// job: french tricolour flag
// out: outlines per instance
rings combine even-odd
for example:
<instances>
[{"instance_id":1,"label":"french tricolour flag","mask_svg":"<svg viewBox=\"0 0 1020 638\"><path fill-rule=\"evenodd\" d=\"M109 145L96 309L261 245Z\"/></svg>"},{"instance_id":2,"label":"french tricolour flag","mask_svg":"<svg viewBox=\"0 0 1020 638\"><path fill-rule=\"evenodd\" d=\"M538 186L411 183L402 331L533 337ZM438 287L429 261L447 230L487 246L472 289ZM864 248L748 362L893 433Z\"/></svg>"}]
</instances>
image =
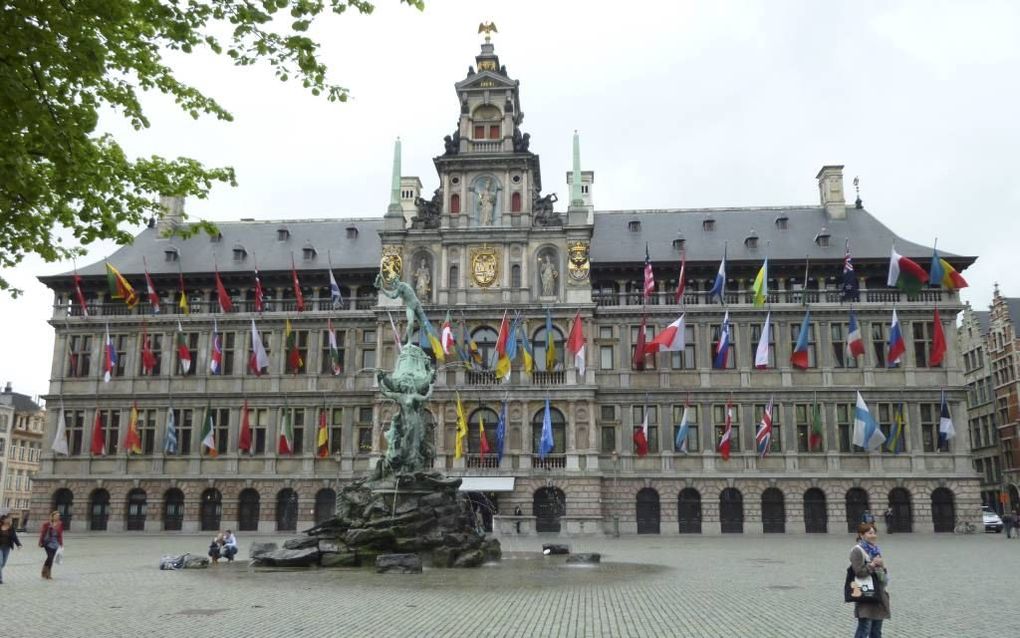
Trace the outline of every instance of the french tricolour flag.
<instances>
[{"instance_id":1,"label":"french tricolour flag","mask_svg":"<svg viewBox=\"0 0 1020 638\"><path fill-rule=\"evenodd\" d=\"M855 412L852 444L870 450L877 449L887 440L870 412L859 391L858 390Z\"/></svg>"},{"instance_id":2,"label":"french tricolour flag","mask_svg":"<svg viewBox=\"0 0 1020 638\"><path fill-rule=\"evenodd\" d=\"M888 346L887 367L896 367L901 363L903 354L905 353L905 344L900 323L895 309L894 308L890 328Z\"/></svg>"},{"instance_id":3,"label":"french tricolour flag","mask_svg":"<svg viewBox=\"0 0 1020 638\"><path fill-rule=\"evenodd\" d=\"M848 332L846 348L851 357L858 357L863 355L865 351L861 333L857 320L855 311L851 310L849 318Z\"/></svg>"}]
</instances>

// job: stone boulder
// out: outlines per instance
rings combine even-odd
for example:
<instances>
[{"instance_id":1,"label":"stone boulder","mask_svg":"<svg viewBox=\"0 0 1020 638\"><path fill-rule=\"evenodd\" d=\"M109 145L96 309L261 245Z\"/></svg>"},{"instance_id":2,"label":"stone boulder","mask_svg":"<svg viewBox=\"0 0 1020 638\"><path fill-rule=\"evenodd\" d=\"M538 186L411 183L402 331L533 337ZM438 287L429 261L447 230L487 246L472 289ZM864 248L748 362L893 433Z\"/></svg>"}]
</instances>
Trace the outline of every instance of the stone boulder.
<instances>
[{"instance_id":1,"label":"stone boulder","mask_svg":"<svg viewBox=\"0 0 1020 638\"><path fill-rule=\"evenodd\" d=\"M318 538L311 536L306 536L304 537L300 537L289 539L283 543L283 548L294 550L318 546Z\"/></svg>"},{"instance_id":2,"label":"stone boulder","mask_svg":"<svg viewBox=\"0 0 1020 638\"><path fill-rule=\"evenodd\" d=\"M458 568L466 568L477 567L483 564L485 560L485 554L480 550L470 550L462 553L458 556L454 562L453 567Z\"/></svg>"},{"instance_id":3,"label":"stone boulder","mask_svg":"<svg viewBox=\"0 0 1020 638\"><path fill-rule=\"evenodd\" d=\"M325 568L346 567L359 567L361 564L359 557L355 552L343 552L331 553L322 553L320 559L320 565Z\"/></svg>"},{"instance_id":4,"label":"stone boulder","mask_svg":"<svg viewBox=\"0 0 1020 638\"><path fill-rule=\"evenodd\" d=\"M207 568L210 563L210 559L208 557L189 554L185 554L183 569L198 569Z\"/></svg>"},{"instance_id":5,"label":"stone boulder","mask_svg":"<svg viewBox=\"0 0 1020 638\"><path fill-rule=\"evenodd\" d=\"M542 548L545 555L565 555L570 554L570 549L568 545L560 544L543 544Z\"/></svg>"},{"instance_id":6,"label":"stone boulder","mask_svg":"<svg viewBox=\"0 0 1020 638\"><path fill-rule=\"evenodd\" d=\"M391 543L395 540L395 536L392 530L388 529L370 528L355 528L347 531L344 536L344 541L351 546L357 546L368 545L374 543L382 544Z\"/></svg>"},{"instance_id":7,"label":"stone boulder","mask_svg":"<svg viewBox=\"0 0 1020 638\"><path fill-rule=\"evenodd\" d=\"M301 567L315 565L319 563L319 552L317 547L310 547L301 549L281 549L271 552L263 554L253 558L254 564L262 566L287 567Z\"/></svg>"},{"instance_id":8,"label":"stone boulder","mask_svg":"<svg viewBox=\"0 0 1020 638\"><path fill-rule=\"evenodd\" d=\"M483 552L485 561L499 561L502 557L501 545L497 539L486 539L482 544L480 549Z\"/></svg>"},{"instance_id":9,"label":"stone boulder","mask_svg":"<svg viewBox=\"0 0 1020 638\"><path fill-rule=\"evenodd\" d=\"M273 552L279 549L277 544L272 542L252 542L249 546L249 558L253 559L263 554Z\"/></svg>"},{"instance_id":10,"label":"stone boulder","mask_svg":"<svg viewBox=\"0 0 1020 638\"><path fill-rule=\"evenodd\" d=\"M387 554L376 557L376 573L422 573L422 562L420 557L416 554Z\"/></svg>"},{"instance_id":11,"label":"stone boulder","mask_svg":"<svg viewBox=\"0 0 1020 638\"><path fill-rule=\"evenodd\" d=\"M599 564L601 559L601 553L577 553L569 556L566 560L566 564Z\"/></svg>"}]
</instances>

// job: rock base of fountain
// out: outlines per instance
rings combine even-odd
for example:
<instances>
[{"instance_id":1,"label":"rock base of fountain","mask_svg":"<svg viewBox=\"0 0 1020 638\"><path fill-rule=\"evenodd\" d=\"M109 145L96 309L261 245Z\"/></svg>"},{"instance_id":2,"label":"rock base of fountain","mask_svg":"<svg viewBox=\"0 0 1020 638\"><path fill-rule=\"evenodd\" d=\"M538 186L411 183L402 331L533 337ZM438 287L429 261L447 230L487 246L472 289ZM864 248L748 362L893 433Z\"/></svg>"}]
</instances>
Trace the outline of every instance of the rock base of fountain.
<instances>
[{"instance_id":1,"label":"rock base of fountain","mask_svg":"<svg viewBox=\"0 0 1020 638\"><path fill-rule=\"evenodd\" d=\"M320 565L324 567L350 567L376 564L380 556L395 554L417 554L425 564L435 567L476 567L488 561L500 560L502 553L498 539L487 539L479 529L468 498L458 491L461 479L447 477L437 472L418 472L357 481L341 490L337 498L336 516L284 543L283 548L252 555L253 564L268 566Z\"/></svg>"}]
</instances>

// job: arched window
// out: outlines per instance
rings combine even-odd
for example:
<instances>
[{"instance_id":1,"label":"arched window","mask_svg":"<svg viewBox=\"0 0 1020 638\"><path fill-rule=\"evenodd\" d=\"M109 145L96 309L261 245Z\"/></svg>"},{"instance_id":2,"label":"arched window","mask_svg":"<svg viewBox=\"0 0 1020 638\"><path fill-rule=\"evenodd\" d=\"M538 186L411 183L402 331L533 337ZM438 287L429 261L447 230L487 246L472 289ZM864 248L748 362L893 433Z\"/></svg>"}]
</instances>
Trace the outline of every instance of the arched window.
<instances>
[{"instance_id":1,"label":"arched window","mask_svg":"<svg viewBox=\"0 0 1020 638\"><path fill-rule=\"evenodd\" d=\"M551 407L550 412L550 419L553 438L553 448L550 454L564 454L566 451L566 421L562 412L555 407ZM534 454L538 454L540 447L540 441L542 433L544 414L544 407L534 414L532 421L533 446L532 450Z\"/></svg>"},{"instance_id":2,"label":"arched window","mask_svg":"<svg viewBox=\"0 0 1020 638\"><path fill-rule=\"evenodd\" d=\"M701 496L699 492L693 488L685 488L678 494L678 507L679 533L702 533L702 519Z\"/></svg>"},{"instance_id":3,"label":"arched window","mask_svg":"<svg viewBox=\"0 0 1020 638\"><path fill-rule=\"evenodd\" d=\"M477 346L480 354L483 368L489 369L493 367L495 362L495 346L498 335L497 331L490 327L485 326L475 329L470 336Z\"/></svg>"},{"instance_id":4,"label":"arched window","mask_svg":"<svg viewBox=\"0 0 1020 638\"><path fill-rule=\"evenodd\" d=\"M54 493L53 502L53 509L58 512L65 530L70 529L70 525L72 517L73 497L72 491L66 488L61 488Z\"/></svg>"},{"instance_id":5,"label":"arched window","mask_svg":"<svg viewBox=\"0 0 1020 638\"><path fill-rule=\"evenodd\" d=\"M238 531L257 531L260 515L260 495L258 491L252 488L246 488L239 493L238 516Z\"/></svg>"},{"instance_id":6,"label":"arched window","mask_svg":"<svg viewBox=\"0 0 1020 638\"><path fill-rule=\"evenodd\" d=\"M944 487L939 487L934 490L931 495L931 510L934 532L938 533L954 531L956 521L954 492Z\"/></svg>"},{"instance_id":7,"label":"arched window","mask_svg":"<svg viewBox=\"0 0 1020 638\"><path fill-rule=\"evenodd\" d=\"M449 276L448 289L453 290L459 288L459 269L458 265L451 265L449 268Z\"/></svg>"},{"instance_id":8,"label":"arched window","mask_svg":"<svg viewBox=\"0 0 1020 638\"><path fill-rule=\"evenodd\" d=\"M725 488L720 494L719 512L721 529L721 533L743 533L743 526L744 516L742 495L740 491L735 488Z\"/></svg>"},{"instance_id":9,"label":"arched window","mask_svg":"<svg viewBox=\"0 0 1020 638\"><path fill-rule=\"evenodd\" d=\"M459 194L452 194L450 200L450 214L459 214L461 211L461 203Z\"/></svg>"},{"instance_id":10,"label":"arched window","mask_svg":"<svg viewBox=\"0 0 1020 638\"><path fill-rule=\"evenodd\" d=\"M888 496L889 507L886 517L887 533L907 533L912 532L912 514L911 497L910 493L907 489L900 487L891 489Z\"/></svg>"},{"instance_id":11,"label":"arched window","mask_svg":"<svg viewBox=\"0 0 1020 638\"><path fill-rule=\"evenodd\" d=\"M563 491L555 487L542 487L534 492L532 514L536 517L535 526L536 532L560 532L560 518L566 514L566 499Z\"/></svg>"},{"instance_id":12,"label":"arched window","mask_svg":"<svg viewBox=\"0 0 1020 638\"><path fill-rule=\"evenodd\" d=\"M521 266L519 264L515 264L511 266L511 289L517 289L521 288L522 280Z\"/></svg>"},{"instance_id":13,"label":"arched window","mask_svg":"<svg viewBox=\"0 0 1020 638\"><path fill-rule=\"evenodd\" d=\"M643 488L637 493L636 502L636 510L637 534L660 534L660 501L658 492L652 488Z\"/></svg>"},{"instance_id":14,"label":"arched window","mask_svg":"<svg viewBox=\"0 0 1020 638\"><path fill-rule=\"evenodd\" d=\"M297 526L298 506L298 495L292 488L284 488L278 492L277 499L277 510L276 515L277 531L295 531Z\"/></svg>"},{"instance_id":15,"label":"arched window","mask_svg":"<svg viewBox=\"0 0 1020 638\"><path fill-rule=\"evenodd\" d=\"M322 523L334 517L336 509L336 495L335 491L329 488L322 488L316 494L314 511L315 521L317 525Z\"/></svg>"},{"instance_id":16,"label":"arched window","mask_svg":"<svg viewBox=\"0 0 1020 638\"><path fill-rule=\"evenodd\" d=\"M805 530L806 533L827 533L827 519L826 496L824 492L818 488L810 488L803 494L803 499Z\"/></svg>"},{"instance_id":17,"label":"arched window","mask_svg":"<svg viewBox=\"0 0 1020 638\"><path fill-rule=\"evenodd\" d=\"M761 498L761 506L763 529L764 533L785 533L785 500L783 492L779 488L770 487L763 491Z\"/></svg>"},{"instance_id":18,"label":"arched window","mask_svg":"<svg viewBox=\"0 0 1020 638\"><path fill-rule=\"evenodd\" d=\"M101 488L93 491L89 499L89 529L92 531L106 531L109 515L109 508L110 496L107 490Z\"/></svg>"},{"instance_id":19,"label":"arched window","mask_svg":"<svg viewBox=\"0 0 1020 638\"><path fill-rule=\"evenodd\" d=\"M855 487L848 490L845 497L846 512L848 532L856 533L858 524L863 522L864 515L869 509L869 499L868 494L864 489Z\"/></svg>"},{"instance_id":20,"label":"arched window","mask_svg":"<svg viewBox=\"0 0 1020 638\"><path fill-rule=\"evenodd\" d=\"M220 528L220 524L222 513L222 497L220 491L214 488L209 488L202 493L200 511L200 521L201 531L218 531Z\"/></svg>"},{"instance_id":21,"label":"arched window","mask_svg":"<svg viewBox=\"0 0 1020 638\"><path fill-rule=\"evenodd\" d=\"M511 212L521 212L521 196L520 192L514 192L511 196Z\"/></svg>"},{"instance_id":22,"label":"arched window","mask_svg":"<svg viewBox=\"0 0 1020 638\"><path fill-rule=\"evenodd\" d=\"M486 440L488 444L488 450L495 455L496 438L495 438L498 421L498 414L492 409L483 407L476 410L470 414L468 421L468 453L473 454L479 454L481 451L480 423L484 421Z\"/></svg>"},{"instance_id":23,"label":"arched window","mask_svg":"<svg viewBox=\"0 0 1020 638\"><path fill-rule=\"evenodd\" d=\"M134 488L128 493L127 502L127 508L126 529L129 531L144 531L147 511L147 498L145 490L138 488Z\"/></svg>"},{"instance_id":24,"label":"arched window","mask_svg":"<svg viewBox=\"0 0 1020 638\"><path fill-rule=\"evenodd\" d=\"M182 525L184 514L184 494L179 488L171 488L165 492L164 496L163 515L163 529L166 531L181 531Z\"/></svg>"},{"instance_id":25,"label":"arched window","mask_svg":"<svg viewBox=\"0 0 1020 638\"><path fill-rule=\"evenodd\" d=\"M532 342L536 369L548 371L546 354L547 348L547 336L545 323L542 323L540 328L533 333ZM554 370L563 370L565 358L564 349L564 340L563 333L553 324L551 331L551 336L554 347Z\"/></svg>"}]
</instances>

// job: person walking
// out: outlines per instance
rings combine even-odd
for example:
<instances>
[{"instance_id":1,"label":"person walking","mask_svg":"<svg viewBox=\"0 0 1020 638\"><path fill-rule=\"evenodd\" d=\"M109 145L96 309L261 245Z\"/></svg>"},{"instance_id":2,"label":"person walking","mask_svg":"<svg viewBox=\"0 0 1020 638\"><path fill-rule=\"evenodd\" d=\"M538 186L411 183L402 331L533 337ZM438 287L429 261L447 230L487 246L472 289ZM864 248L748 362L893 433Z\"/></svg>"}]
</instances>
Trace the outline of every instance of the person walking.
<instances>
[{"instance_id":1,"label":"person walking","mask_svg":"<svg viewBox=\"0 0 1020 638\"><path fill-rule=\"evenodd\" d=\"M887 591L888 573L881 551L877 544L877 530L874 523L859 523L857 534L857 542L851 550L849 558L854 574L857 578L865 578L871 576L880 597L875 601L864 601L855 603L854 614L858 621L854 638L881 638L883 621L891 617L890 599Z\"/></svg>"},{"instance_id":2,"label":"person walking","mask_svg":"<svg viewBox=\"0 0 1020 638\"><path fill-rule=\"evenodd\" d=\"M39 538L39 546L45 550L46 554L46 559L43 566L41 574L42 578L49 580L53 578L51 574L54 557L58 550L63 548L63 537L62 539L63 525L58 511L53 511L50 516L49 520L42 526Z\"/></svg>"},{"instance_id":3,"label":"person walking","mask_svg":"<svg viewBox=\"0 0 1020 638\"><path fill-rule=\"evenodd\" d=\"M1008 539L1012 537L1013 528L1014 528L1016 520L1015 516L1011 511L1006 511L1002 518L1005 531L1006 538Z\"/></svg>"},{"instance_id":4,"label":"person walking","mask_svg":"<svg viewBox=\"0 0 1020 638\"><path fill-rule=\"evenodd\" d=\"M20 550L22 546L9 516L7 514L0 516L0 584L3 584L3 569L6 564L9 555L16 545Z\"/></svg>"}]
</instances>

